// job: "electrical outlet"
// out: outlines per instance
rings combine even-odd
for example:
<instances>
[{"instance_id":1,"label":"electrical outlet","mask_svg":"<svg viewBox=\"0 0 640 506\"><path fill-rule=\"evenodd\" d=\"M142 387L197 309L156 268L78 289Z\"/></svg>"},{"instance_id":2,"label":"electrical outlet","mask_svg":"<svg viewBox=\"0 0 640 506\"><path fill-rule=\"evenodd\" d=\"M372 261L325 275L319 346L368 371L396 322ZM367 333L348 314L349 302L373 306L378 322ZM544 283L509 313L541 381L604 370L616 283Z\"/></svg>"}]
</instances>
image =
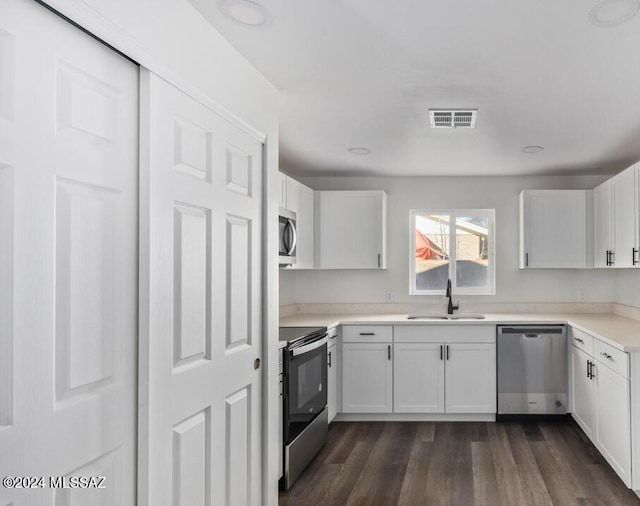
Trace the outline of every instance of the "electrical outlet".
<instances>
[{"instance_id":1,"label":"electrical outlet","mask_svg":"<svg viewBox=\"0 0 640 506\"><path fill-rule=\"evenodd\" d=\"M386 301L387 303L394 302L395 300L395 295L391 292L386 292Z\"/></svg>"},{"instance_id":2,"label":"electrical outlet","mask_svg":"<svg viewBox=\"0 0 640 506\"><path fill-rule=\"evenodd\" d=\"M586 298L586 293L585 289L579 289L578 293L578 297L580 302L585 302Z\"/></svg>"}]
</instances>

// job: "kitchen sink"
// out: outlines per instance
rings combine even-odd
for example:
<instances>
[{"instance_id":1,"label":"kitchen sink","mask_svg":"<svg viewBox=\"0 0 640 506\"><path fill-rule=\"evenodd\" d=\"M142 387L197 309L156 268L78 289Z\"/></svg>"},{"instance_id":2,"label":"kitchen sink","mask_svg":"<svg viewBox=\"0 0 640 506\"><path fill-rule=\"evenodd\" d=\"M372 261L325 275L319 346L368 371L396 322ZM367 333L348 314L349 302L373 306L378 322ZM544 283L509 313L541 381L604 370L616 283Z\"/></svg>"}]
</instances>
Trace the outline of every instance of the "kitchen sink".
<instances>
[{"instance_id":1,"label":"kitchen sink","mask_svg":"<svg viewBox=\"0 0 640 506\"><path fill-rule=\"evenodd\" d=\"M407 316L407 319L412 320L479 320L487 318L485 315L473 314L453 314L451 315L447 314L431 315L411 314Z\"/></svg>"}]
</instances>

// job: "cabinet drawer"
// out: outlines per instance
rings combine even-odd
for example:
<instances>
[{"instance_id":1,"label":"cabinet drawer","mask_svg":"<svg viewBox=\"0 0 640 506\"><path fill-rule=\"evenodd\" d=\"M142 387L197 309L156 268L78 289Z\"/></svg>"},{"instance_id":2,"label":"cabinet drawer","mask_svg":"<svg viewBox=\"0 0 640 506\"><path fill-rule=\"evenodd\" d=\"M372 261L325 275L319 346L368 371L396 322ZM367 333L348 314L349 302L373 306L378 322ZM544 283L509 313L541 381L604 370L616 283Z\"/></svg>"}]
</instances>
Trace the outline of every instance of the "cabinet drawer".
<instances>
[{"instance_id":1,"label":"cabinet drawer","mask_svg":"<svg viewBox=\"0 0 640 506\"><path fill-rule=\"evenodd\" d=\"M329 342L335 342L338 336L338 327L336 326L337 327L332 327L327 330Z\"/></svg>"},{"instance_id":2,"label":"cabinet drawer","mask_svg":"<svg viewBox=\"0 0 640 506\"><path fill-rule=\"evenodd\" d=\"M456 324L455 323L443 325L403 325L394 327L394 341L397 343L405 342L406 343L414 342L431 343L450 342L477 343L494 343L496 340L496 329L495 325L474 325Z\"/></svg>"},{"instance_id":3,"label":"cabinet drawer","mask_svg":"<svg viewBox=\"0 0 640 506\"><path fill-rule=\"evenodd\" d=\"M365 342L372 343L376 342L383 343L391 343L393 339L393 327L381 325L359 326L344 326L342 331L343 337L343 342Z\"/></svg>"},{"instance_id":4,"label":"cabinet drawer","mask_svg":"<svg viewBox=\"0 0 640 506\"><path fill-rule=\"evenodd\" d=\"M605 365L617 373L625 378L629 378L629 355L626 353L603 342L597 339L594 339L594 351L593 355L596 360Z\"/></svg>"},{"instance_id":5,"label":"cabinet drawer","mask_svg":"<svg viewBox=\"0 0 640 506\"><path fill-rule=\"evenodd\" d=\"M571 341L573 345L577 348L582 350L589 355L593 355L593 344L594 338L590 335L580 330L570 326L570 331Z\"/></svg>"}]
</instances>

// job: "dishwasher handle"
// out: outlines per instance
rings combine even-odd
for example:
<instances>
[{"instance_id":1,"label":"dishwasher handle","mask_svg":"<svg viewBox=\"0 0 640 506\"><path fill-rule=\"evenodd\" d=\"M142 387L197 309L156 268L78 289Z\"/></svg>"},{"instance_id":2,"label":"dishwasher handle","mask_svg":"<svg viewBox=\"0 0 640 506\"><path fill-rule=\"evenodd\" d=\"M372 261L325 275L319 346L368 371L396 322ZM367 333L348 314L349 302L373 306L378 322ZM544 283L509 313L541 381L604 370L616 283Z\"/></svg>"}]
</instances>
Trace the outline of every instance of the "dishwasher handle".
<instances>
[{"instance_id":1,"label":"dishwasher handle","mask_svg":"<svg viewBox=\"0 0 640 506\"><path fill-rule=\"evenodd\" d=\"M522 336L525 339L538 339L542 337L542 334L527 333L523 333Z\"/></svg>"}]
</instances>

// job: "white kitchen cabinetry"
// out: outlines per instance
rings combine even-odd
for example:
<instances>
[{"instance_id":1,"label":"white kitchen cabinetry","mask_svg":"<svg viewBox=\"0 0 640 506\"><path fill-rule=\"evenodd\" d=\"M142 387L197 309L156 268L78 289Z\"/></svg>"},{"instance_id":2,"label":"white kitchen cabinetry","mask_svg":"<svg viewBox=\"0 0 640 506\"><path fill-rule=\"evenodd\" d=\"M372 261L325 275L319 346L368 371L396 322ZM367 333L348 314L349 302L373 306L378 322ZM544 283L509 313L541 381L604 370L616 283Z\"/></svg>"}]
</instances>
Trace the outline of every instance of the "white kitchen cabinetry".
<instances>
[{"instance_id":1,"label":"white kitchen cabinetry","mask_svg":"<svg viewBox=\"0 0 640 506\"><path fill-rule=\"evenodd\" d=\"M392 372L393 368L392 355L392 327L358 326L344 327L342 350L342 413L392 413Z\"/></svg>"},{"instance_id":2,"label":"white kitchen cabinetry","mask_svg":"<svg viewBox=\"0 0 640 506\"><path fill-rule=\"evenodd\" d=\"M446 360L445 371L445 382L446 394L445 413L496 413L496 349L494 343L453 343L445 345L445 356Z\"/></svg>"},{"instance_id":3,"label":"white kitchen cabinetry","mask_svg":"<svg viewBox=\"0 0 640 506\"><path fill-rule=\"evenodd\" d=\"M425 343L394 343L394 412L409 413L443 413L445 409L445 383L443 354L444 354L443 344Z\"/></svg>"},{"instance_id":4,"label":"white kitchen cabinetry","mask_svg":"<svg viewBox=\"0 0 640 506\"><path fill-rule=\"evenodd\" d=\"M629 370L629 355L591 336L593 353L588 353L591 344L585 343L582 332L580 336L581 342L576 342L575 335L572 350L572 390L573 403L572 416L627 486L631 486L631 416Z\"/></svg>"},{"instance_id":5,"label":"white kitchen cabinetry","mask_svg":"<svg viewBox=\"0 0 640 506\"><path fill-rule=\"evenodd\" d=\"M287 182L288 176L280 171L279 173L280 194L279 207L287 209Z\"/></svg>"},{"instance_id":6,"label":"white kitchen cabinetry","mask_svg":"<svg viewBox=\"0 0 640 506\"><path fill-rule=\"evenodd\" d=\"M322 269L385 269L387 265L386 235L387 219L387 195L382 191L316 191L315 196L315 224L316 228L315 243L315 267Z\"/></svg>"},{"instance_id":7,"label":"white kitchen cabinetry","mask_svg":"<svg viewBox=\"0 0 640 506\"><path fill-rule=\"evenodd\" d=\"M638 196L637 168L633 166L612 178L613 222L613 235L614 267L625 268L633 267L637 259L638 237L638 210L637 206Z\"/></svg>"},{"instance_id":8,"label":"white kitchen cabinetry","mask_svg":"<svg viewBox=\"0 0 640 506\"><path fill-rule=\"evenodd\" d=\"M338 344L338 333L336 328L329 329L328 360L327 367L327 394L328 418L329 424L335 417L339 410L340 376L340 347Z\"/></svg>"},{"instance_id":9,"label":"white kitchen cabinetry","mask_svg":"<svg viewBox=\"0 0 640 506\"><path fill-rule=\"evenodd\" d=\"M640 167L633 166L606 181L594 189L594 267L608 267L627 268L636 266L638 261L638 249L640 220L638 214L638 186L640 182L639 172Z\"/></svg>"},{"instance_id":10,"label":"white kitchen cabinetry","mask_svg":"<svg viewBox=\"0 0 640 506\"><path fill-rule=\"evenodd\" d=\"M520 194L520 268L587 268L592 266L592 233L590 216L592 212L592 190L524 190Z\"/></svg>"},{"instance_id":11,"label":"white kitchen cabinetry","mask_svg":"<svg viewBox=\"0 0 640 506\"><path fill-rule=\"evenodd\" d=\"M286 268L291 269L314 269L314 191L310 188L294 179L280 172L281 196L280 207L293 211L296 215L296 233L297 237L296 256L296 263Z\"/></svg>"},{"instance_id":12,"label":"white kitchen cabinetry","mask_svg":"<svg viewBox=\"0 0 640 506\"><path fill-rule=\"evenodd\" d=\"M395 326L394 331L394 413L442 413L475 414L496 412L496 369L495 326L448 326L431 325L427 326Z\"/></svg>"},{"instance_id":13,"label":"white kitchen cabinetry","mask_svg":"<svg viewBox=\"0 0 640 506\"><path fill-rule=\"evenodd\" d=\"M612 181L609 179L594 189L594 267L608 267L613 249L613 218L612 195Z\"/></svg>"}]
</instances>

